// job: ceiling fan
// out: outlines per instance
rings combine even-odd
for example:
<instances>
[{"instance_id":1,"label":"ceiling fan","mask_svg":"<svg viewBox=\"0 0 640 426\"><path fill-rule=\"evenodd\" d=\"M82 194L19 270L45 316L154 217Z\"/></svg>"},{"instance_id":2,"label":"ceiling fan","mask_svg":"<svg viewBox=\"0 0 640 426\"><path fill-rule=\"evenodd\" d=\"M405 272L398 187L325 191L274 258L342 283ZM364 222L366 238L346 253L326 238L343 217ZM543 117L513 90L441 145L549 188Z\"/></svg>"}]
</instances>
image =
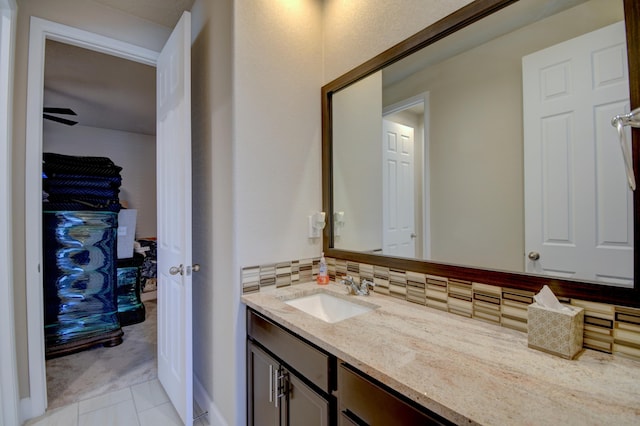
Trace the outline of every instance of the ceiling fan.
<instances>
[{"instance_id":1,"label":"ceiling fan","mask_svg":"<svg viewBox=\"0 0 640 426\"><path fill-rule=\"evenodd\" d=\"M63 115L78 116L75 112L69 108L61 108L43 107L43 118L67 125L72 126L79 122L71 120L55 115L50 115L53 114Z\"/></svg>"}]
</instances>

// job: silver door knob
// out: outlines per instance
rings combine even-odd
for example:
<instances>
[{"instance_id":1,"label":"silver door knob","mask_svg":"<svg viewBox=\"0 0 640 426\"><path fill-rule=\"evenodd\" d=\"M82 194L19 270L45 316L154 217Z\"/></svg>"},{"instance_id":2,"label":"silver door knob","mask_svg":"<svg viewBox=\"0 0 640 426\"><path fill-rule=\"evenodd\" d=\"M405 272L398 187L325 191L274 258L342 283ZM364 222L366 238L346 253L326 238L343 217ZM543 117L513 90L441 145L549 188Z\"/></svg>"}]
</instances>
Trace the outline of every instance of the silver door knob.
<instances>
[{"instance_id":1,"label":"silver door knob","mask_svg":"<svg viewBox=\"0 0 640 426\"><path fill-rule=\"evenodd\" d=\"M193 264L192 269L193 272L199 272L200 270L200 265L196 263L197 264Z\"/></svg>"},{"instance_id":2,"label":"silver door knob","mask_svg":"<svg viewBox=\"0 0 640 426\"><path fill-rule=\"evenodd\" d=\"M172 275L176 275L178 274L183 275L184 271L183 265L182 264L178 267L174 266L170 267L169 272Z\"/></svg>"},{"instance_id":3,"label":"silver door knob","mask_svg":"<svg viewBox=\"0 0 640 426\"><path fill-rule=\"evenodd\" d=\"M413 233L409 236L413 239L414 239L418 236L414 233Z\"/></svg>"},{"instance_id":4,"label":"silver door knob","mask_svg":"<svg viewBox=\"0 0 640 426\"><path fill-rule=\"evenodd\" d=\"M540 255L538 252L532 251L528 253L528 258L533 261L536 261L540 259Z\"/></svg>"}]
</instances>

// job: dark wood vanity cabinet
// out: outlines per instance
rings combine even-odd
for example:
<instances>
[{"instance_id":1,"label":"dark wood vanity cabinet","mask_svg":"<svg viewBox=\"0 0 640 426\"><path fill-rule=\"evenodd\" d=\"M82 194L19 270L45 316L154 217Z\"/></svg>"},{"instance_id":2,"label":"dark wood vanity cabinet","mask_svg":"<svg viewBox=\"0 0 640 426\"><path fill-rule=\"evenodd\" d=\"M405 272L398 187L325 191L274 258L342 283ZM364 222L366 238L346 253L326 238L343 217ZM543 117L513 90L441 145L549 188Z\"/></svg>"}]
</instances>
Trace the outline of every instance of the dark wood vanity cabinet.
<instances>
[{"instance_id":1,"label":"dark wood vanity cabinet","mask_svg":"<svg viewBox=\"0 0 640 426\"><path fill-rule=\"evenodd\" d=\"M253 310L247 309L247 425L273 426L352 425L362 426L389 425L449 425L453 424L413 402L332 355L315 346Z\"/></svg>"},{"instance_id":2,"label":"dark wood vanity cabinet","mask_svg":"<svg viewBox=\"0 0 640 426\"><path fill-rule=\"evenodd\" d=\"M342 426L411 425L452 425L452 423L434 413L429 412L422 407L418 407L412 404L406 399L362 373L348 364L340 362L338 368L338 387L339 391L338 402L339 413L338 420L338 425Z\"/></svg>"},{"instance_id":3,"label":"dark wood vanity cabinet","mask_svg":"<svg viewBox=\"0 0 640 426\"><path fill-rule=\"evenodd\" d=\"M330 392L335 389L335 372L336 358L318 349L253 311L248 310L247 325L248 330L247 353L247 393L248 425L277 425L282 426L311 425L326 426L334 424L335 398Z\"/></svg>"}]
</instances>

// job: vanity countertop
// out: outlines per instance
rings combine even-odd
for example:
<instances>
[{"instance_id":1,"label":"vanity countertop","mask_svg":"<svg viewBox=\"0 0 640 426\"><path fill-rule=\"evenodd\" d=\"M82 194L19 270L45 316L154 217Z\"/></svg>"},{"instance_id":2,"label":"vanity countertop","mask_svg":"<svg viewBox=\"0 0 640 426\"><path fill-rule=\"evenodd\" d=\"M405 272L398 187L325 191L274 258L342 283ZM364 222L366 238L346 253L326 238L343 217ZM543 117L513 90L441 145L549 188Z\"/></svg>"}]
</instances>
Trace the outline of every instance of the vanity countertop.
<instances>
[{"instance_id":1,"label":"vanity countertop","mask_svg":"<svg viewBox=\"0 0 640 426\"><path fill-rule=\"evenodd\" d=\"M640 425L640 361L585 349L575 360L568 360L527 348L527 334L474 319L466 318L375 293L368 296L349 296L380 307L374 310L333 324L322 321L286 304L284 300L318 288L345 295L345 287L332 282L326 286L309 283L243 295L242 300L245 304L436 413L458 424L507 425L561 424L566 425Z\"/></svg>"}]
</instances>

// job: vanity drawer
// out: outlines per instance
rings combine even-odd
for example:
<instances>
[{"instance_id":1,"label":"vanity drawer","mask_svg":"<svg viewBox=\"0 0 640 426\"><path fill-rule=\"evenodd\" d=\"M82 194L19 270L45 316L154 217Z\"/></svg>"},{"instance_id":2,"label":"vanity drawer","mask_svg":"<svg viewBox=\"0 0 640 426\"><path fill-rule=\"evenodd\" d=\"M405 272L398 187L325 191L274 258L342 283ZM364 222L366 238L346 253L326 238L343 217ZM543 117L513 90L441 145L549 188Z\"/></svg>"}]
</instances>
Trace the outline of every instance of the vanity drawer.
<instances>
[{"instance_id":1,"label":"vanity drawer","mask_svg":"<svg viewBox=\"0 0 640 426\"><path fill-rule=\"evenodd\" d=\"M394 391L385 389L382 384L376 383L371 379L347 364L340 362L338 368L338 396L339 414L338 425L343 426L408 425L448 425L453 424L434 413L430 413L424 408L420 409L399 396Z\"/></svg>"},{"instance_id":2,"label":"vanity drawer","mask_svg":"<svg viewBox=\"0 0 640 426\"><path fill-rule=\"evenodd\" d=\"M315 347L278 325L248 308L247 313L247 327L248 337L259 344L272 353L290 367L326 393L330 392L334 386L330 378L332 358L335 366L335 358Z\"/></svg>"}]
</instances>

